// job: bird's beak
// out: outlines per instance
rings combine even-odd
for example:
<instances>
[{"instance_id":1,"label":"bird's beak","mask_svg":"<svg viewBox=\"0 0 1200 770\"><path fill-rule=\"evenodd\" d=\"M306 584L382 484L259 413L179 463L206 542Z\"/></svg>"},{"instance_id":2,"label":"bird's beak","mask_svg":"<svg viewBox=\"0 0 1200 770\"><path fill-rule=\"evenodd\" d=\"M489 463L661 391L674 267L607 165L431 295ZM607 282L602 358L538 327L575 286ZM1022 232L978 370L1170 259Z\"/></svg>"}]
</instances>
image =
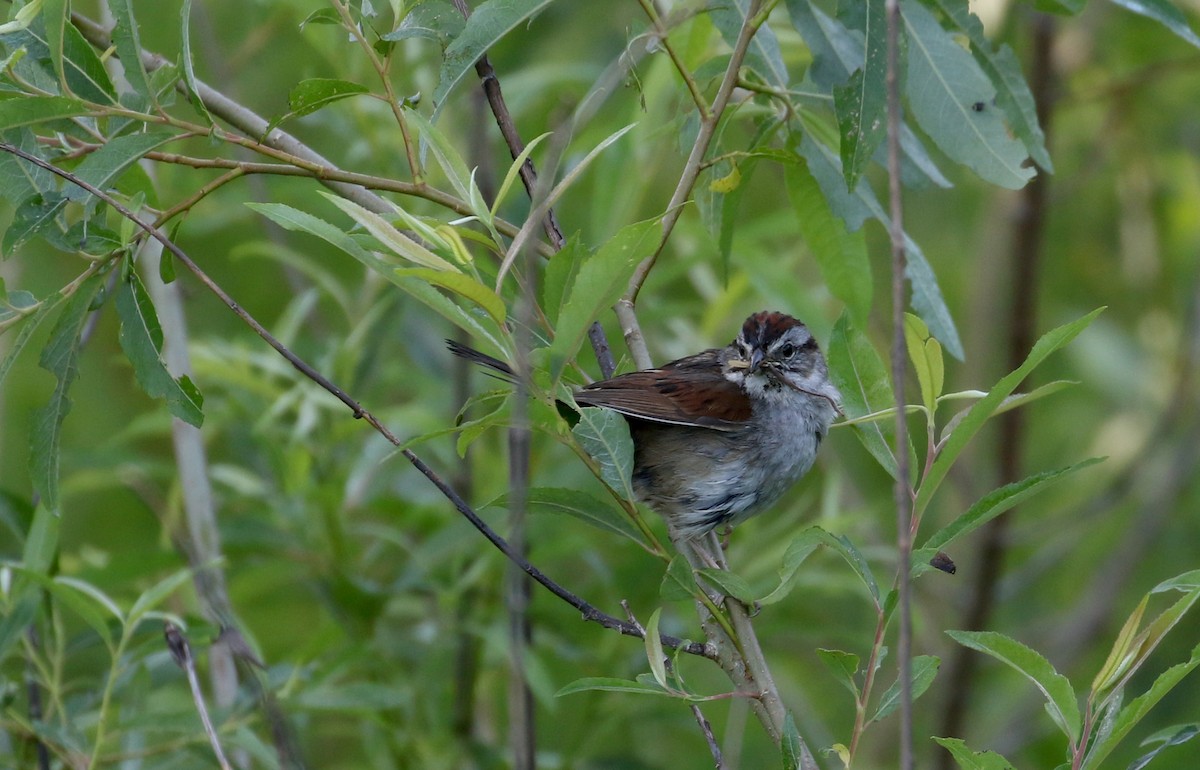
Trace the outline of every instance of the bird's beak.
<instances>
[{"instance_id":1,"label":"bird's beak","mask_svg":"<svg viewBox=\"0 0 1200 770\"><path fill-rule=\"evenodd\" d=\"M764 356L763 351L756 349L752 351L749 363L748 368L751 373L757 371L763 360Z\"/></svg>"}]
</instances>

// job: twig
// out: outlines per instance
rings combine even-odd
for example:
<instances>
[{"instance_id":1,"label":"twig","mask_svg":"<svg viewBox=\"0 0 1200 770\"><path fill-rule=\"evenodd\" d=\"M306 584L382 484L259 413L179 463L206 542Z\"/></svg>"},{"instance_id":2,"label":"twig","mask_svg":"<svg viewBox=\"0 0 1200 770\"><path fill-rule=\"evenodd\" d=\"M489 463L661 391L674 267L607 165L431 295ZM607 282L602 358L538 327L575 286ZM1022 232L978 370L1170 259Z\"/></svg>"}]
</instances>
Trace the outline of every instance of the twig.
<instances>
[{"instance_id":1,"label":"twig","mask_svg":"<svg viewBox=\"0 0 1200 770\"><path fill-rule=\"evenodd\" d=\"M714 761L715 770L724 770L725 767L721 750L713 732L711 724L703 714L698 704L694 702L689 702L689 707L701 730ZM645 631L633 612L627 600L622 599L620 603L630 623L634 624L644 635ZM669 656L663 656L664 669L669 673L673 672L673 662Z\"/></svg>"},{"instance_id":2,"label":"twig","mask_svg":"<svg viewBox=\"0 0 1200 770\"><path fill-rule=\"evenodd\" d=\"M662 221L662 233L655 251L638 265L623 296L617 303L616 310L626 342L638 368L650 368L651 360L634 311L638 294L666 244L698 179L703 161L738 80L738 73L748 51L750 41L766 18L761 12L764 0L752 0L726 69L706 119L701 120L695 141Z\"/></svg>"},{"instance_id":3,"label":"twig","mask_svg":"<svg viewBox=\"0 0 1200 770\"><path fill-rule=\"evenodd\" d=\"M189 645L179 628L170 622L165 622L164 635L168 649L177 665L185 671L194 702L211 745L222 770L231 770L209 716L200 687Z\"/></svg>"},{"instance_id":4,"label":"twig","mask_svg":"<svg viewBox=\"0 0 1200 770\"><path fill-rule=\"evenodd\" d=\"M912 770L914 763L912 727L912 683L911 672L912 636L910 567L913 535L912 528L913 495L910 483L907 418L905 413L906 351L904 332L904 314L906 306L904 276L906 265L900 168L899 28L901 23L899 0L886 0L887 69L886 74L887 104L887 158L890 207L890 227L892 282L892 330L891 369L896 412L895 451L897 470L894 488L897 534L897 580L899 592L899 625L897 646L900 692L900 767L904 770Z\"/></svg>"},{"instance_id":5,"label":"twig","mask_svg":"<svg viewBox=\"0 0 1200 770\"><path fill-rule=\"evenodd\" d=\"M486 53L474 64L482 88L500 131L514 161L525 149L525 145L519 134L503 96L499 80ZM612 377L616 367L609 342L602 326L594 321L588 329L588 336L604 378ZM548 207L544 213L543 226L554 252L560 250L566 242L553 207ZM528 196L533 200L538 178L532 157L527 157L520 170L519 174ZM455 7L465 19L470 17L470 9L465 0L452 0ZM516 237L516 231L504 234Z\"/></svg>"},{"instance_id":6,"label":"twig","mask_svg":"<svg viewBox=\"0 0 1200 770\"><path fill-rule=\"evenodd\" d=\"M135 214L106 192L62 169L9 143L0 142L0 150L15 155L76 185L100 199L151 237L163 244L201 283L269 345L303 375L317 384L351 409L356 419L363 419L390 443L399 447L402 442L357 401L281 343L217 284L175 243L154 228L138 219ZM597 623L626 635L641 638L633 626L601 611L552 580L522 557L501 537L491 529L465 501L410 449L402 449L401 454L435 485L444 496L500 551L545 588L580 611L584 620ZM712 658L716 653L706 644L685 641L672 636L662 635L662 644L698 656Z\"/></svg>"}]
</instances>

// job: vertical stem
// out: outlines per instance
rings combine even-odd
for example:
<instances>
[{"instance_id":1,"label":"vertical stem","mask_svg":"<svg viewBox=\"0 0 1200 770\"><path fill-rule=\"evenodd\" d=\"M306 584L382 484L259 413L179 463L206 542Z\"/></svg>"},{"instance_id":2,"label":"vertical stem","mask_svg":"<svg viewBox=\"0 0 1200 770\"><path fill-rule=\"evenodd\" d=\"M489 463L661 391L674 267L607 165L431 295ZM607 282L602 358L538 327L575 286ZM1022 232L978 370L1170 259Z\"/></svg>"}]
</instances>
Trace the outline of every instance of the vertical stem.
<instances>
[{"instance_id":1,"label":"vertical stem","mask_svg":"<svg viewBox=\"0 0 1200 770\"><path fill-rule=\"evenodd\" d=\"M910 481L905 389L907 368L903 316L906 305L904 279L906 264L900 170L899 38L900 14L899 0L886 0L887 29L887 158L890 208L890 234L892 265L892 340L891 363L896 412L896 443L897 475L894 488L896 510L899 605L899 626L897 648L900 690L900 767L904 770L912 770L914 764L912 734L912 711L910 569L912 542L911 522L913 500Z\"/></svg>"},{"instance_id":2,"label":"vertical stem","mask_svg":"<svg viewBox=\"0 0 1200 770\"><path fill-rule=\"evenodd\" d=\"M1034 342L1036 323L1037 272L1045 234L1047 176L1040 173L1020 192L1013 224L1015 235L1012 247L1011 266L1012 272L1007 341L1007 372L1020 366ZM978 558L979 565L962 627L969 630L982 630L988 625L995 603L995 587L1000 578L1007 549L1007 530L1015 510L986 524ZM1030 82L1040 123L1049 143L1054 77L1052 53L1056 22L1049 15L1037 14L1031 20L1033 55ZM946 680L953 686L945 703L939 733L948 736L958 736L962 731L975 679L977 654L965 647L959 647L949 663ZM1025 433L1025 410L1015 409L1001 415L998 455L998 472L1000 484L1020 479ZM953 766L952 756L945 752L940 757L939 766L947 770Z\"/></svg>"}]
</instances>

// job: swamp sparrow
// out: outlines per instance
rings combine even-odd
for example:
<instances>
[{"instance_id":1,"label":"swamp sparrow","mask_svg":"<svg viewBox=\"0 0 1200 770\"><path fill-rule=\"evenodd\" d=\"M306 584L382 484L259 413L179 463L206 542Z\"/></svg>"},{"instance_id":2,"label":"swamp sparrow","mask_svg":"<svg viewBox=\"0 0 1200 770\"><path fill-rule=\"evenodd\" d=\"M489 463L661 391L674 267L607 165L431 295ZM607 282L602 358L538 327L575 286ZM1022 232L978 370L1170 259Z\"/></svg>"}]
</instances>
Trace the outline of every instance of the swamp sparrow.
<instances>
[{"instance_id":1,"label":"swamp sparrow","mask_svg":"<svg viewBox=\"0 0 1200 770\"><path fill-rule=\"evenodd\" d=\"M697 538L718 527L735 524L769 507L812 466L817 451L839 409L840 394L829 378L826 361L805 324L783 313L762 311L747 318L736 339L724 348L710 349L652 369L632 372L584 386L573 395L577 404L607 408L622 414L628 421L635 450L632 484L639 498L665 518L670 528L684 538ZM512 368L500 361L451 341L451 352L512 377Z\"/></svg>"}]
</instances>

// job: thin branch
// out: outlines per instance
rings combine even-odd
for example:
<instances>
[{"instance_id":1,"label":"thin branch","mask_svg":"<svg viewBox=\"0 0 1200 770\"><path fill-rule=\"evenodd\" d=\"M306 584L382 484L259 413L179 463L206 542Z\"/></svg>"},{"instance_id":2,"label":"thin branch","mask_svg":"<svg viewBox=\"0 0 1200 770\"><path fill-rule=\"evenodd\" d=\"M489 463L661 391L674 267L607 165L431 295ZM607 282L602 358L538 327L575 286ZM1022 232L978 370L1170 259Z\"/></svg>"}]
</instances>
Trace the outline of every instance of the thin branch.
<instances>
[{"instance_id":1,"label":"thin branch","mask_svg":"<svg viewBox=\"0 0 1200 770\"><path fill-rule=\"evenodd\" d=\"M521 138L503 96L499 80L486 53L474 65L483 90L502 136L514 161L525 149L525 144ZM588 329L588 336L604 378L612 377L616 367L611 348L602 326L594 321ZM543 226L554 252L560 250L566 242L553 207L547 207L543 215ZM538 178L532 157L527 157L519 172L520 177L528 196L533 200ZM465 0L452 0L455 7L465 19L469 18L471 11ZM505 234L516 238L516 231Z\"/></svg>"},{"instance_id":2,"label":"thin branch","mask_svg":"<svg viewBox=\"0 0 1200 770\"><path fill-rule=\"evenodd\" d=\"M895 438L897 470L894 488L897 535L897 582L899 591L897 656L900 690L900 768L910 770L914 767L911 663L912 635L910 567L913 535L913 496L910 480L909 455L905 448L908 444L905 389L907 372L906 349L904 333L906 251L904 240L899 138L901 123L899 87L899 31L901 22L899 0L886 0L887 69L886 74L887 104L887 158L890 207L890 226L892 285L892 331L891 366L896 414Z\"/></svg>"},{"instance_id":3,"label":"thin branch","mask_svg":"<svg viewBox=\"0 0 1200 770\"><path fill-rule=\"evenodd\" d=\"M689 707L701 730L714 762L715 770L724 770L725 766L721 750L713 732L711 724L703 714L698 703L689 702ZM620 603L630 623L634 624L644 635L645 631L633 612L627 600L622 599ZM673 660L668 656L663 656L664 669L668 673L674 673Z\"/></svg>"},{"instance_id":4,"label":"thin branch","mask_svg":"<svg viewBox=\"0 0 1200 770\"><path fill-rule=\"evenodd\" d=\"M738 80L739 71L748 51L750 42L767 16L761 13L764 0L752 0L745 20L738 35L728 64L706 119L702 119L690 153L662 221L662 233L655 251L640 263L632 276L625 294L617 303L616 310L627 344L638 368L650 368L651 362L634 310L638 294L664 249L701 172L701 166Z\"/></svg>"},{"instance_id":5,"label":"thin branch","mask_svg":"<svg viewBox=\"0 0 1200 770\"><path fill-rule=\"evenodd\" d=\"M669 40L668 32L665 28L657 11L649 0L637 0L654 28L654 34L657 41L667 53L680 76L684 81L702 120L706 121L710 119L710 110L694 78Z\"/></svg>"},{"instance_id":6,"label":"thin branch","mask_svg":"<svg viewBox=\"0 0 1200 770\"><path fill-rule=\"evenodd\" d=\"M0 142L0 150L17 156L66 180L97 197L165 247L211 292L262 339L303 375L317 384L347 406L357 419L363 419L392 445L399 447L403 443L373 415L338 386L300 358L276 338L203 271L182 249L156 229L137 218L135 214L106 192L62 169L9 143ZM409 449L402 449L401 454L434 484L465 518L474 526L501 552L546 589L578 610L586 621L594 622L629 636L641 638L632 625L601 611L552 580L526 560L486 524L470 506L435 472ZM712 658L715 654L708 645L685 641L672 636L661 635L662 644L698 656Z\"/></svg>"},{"instance_id":7,"label":"thin branch","mask_svg":"<svg viewBox=\"0 0 1200 770\"><path fill-rule=\"evenodd\" d=\"M179 628L171 622L167 622L163 630L168 649L177 665L185 671L190 690L205 731L222 770L231 770L209 716L200 687L189 644Z\"/></svg>"}]
</instances>

